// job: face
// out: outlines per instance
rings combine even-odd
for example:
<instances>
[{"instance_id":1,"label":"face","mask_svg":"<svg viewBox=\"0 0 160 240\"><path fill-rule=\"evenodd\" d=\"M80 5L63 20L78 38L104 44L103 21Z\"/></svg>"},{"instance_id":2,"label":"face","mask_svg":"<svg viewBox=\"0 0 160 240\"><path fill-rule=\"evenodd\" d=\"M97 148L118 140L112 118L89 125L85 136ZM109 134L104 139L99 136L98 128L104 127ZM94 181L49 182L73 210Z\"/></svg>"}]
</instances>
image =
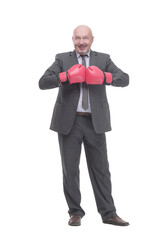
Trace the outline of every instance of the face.
<instances>
[{"instance_id":1,"label":"face","mask_svg":"<svg viewBox=\"0 0 160 240\"><path fill-rule=\"evenodd\" d=\"M93 38L91 30L86 26L81 26L77 27L74 31L73 36L72 38L75 49L79 54L84 55L88 53L91 47L94 37Z\"/></svg>"}]
</instances>

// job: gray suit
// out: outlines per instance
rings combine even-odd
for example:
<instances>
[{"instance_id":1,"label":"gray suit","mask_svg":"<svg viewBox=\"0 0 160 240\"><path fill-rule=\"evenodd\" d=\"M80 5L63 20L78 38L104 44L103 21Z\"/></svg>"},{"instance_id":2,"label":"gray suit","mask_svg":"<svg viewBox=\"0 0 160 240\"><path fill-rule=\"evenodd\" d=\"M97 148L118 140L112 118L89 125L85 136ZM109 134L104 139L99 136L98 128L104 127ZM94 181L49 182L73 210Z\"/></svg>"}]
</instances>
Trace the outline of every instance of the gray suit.
<instances>
[{"instance_id":1,"label":"gray suit","mask_svg":"<svg viewBox=\"0 0 160 240\"><path fill-rule=\"evenodd\" d=\"M98 211L101 215L103 221L113 216L116 211L111 193L111 184L106 144L105 132L110 131L111 129L109 105L106 94L106 85L88 85L89 89L91 112L91 116L87 117L79 116L76 114L78 102L80 94L80 83L72 84L68 86L60 87L58 77L58 73L66 71L74 65L78 63L76 52L61 53L56 55L55 61L46 71L39 81L39 87L42 89L49 89L59 87L59 91L53 112L53 114L50 129L58 132L59 143L62 162L63 174L63 184L65 196L69 207L69 214L79 214L82 218L85 213L80 205L81 197L79 186L79 165L82 142L84 145L88 168L96 201ZM96 52L91 50L90 55L90 66L95 65L103 71L112 73L113 80L111 86L124 87L129 84L129 76L117 67L111 60L109 55L107 54Z\"/></svg>"},{"instance_id":2,"label":"gray suit","mask_svg":"<svg viewBox=\"0 0 160 240\"><path fill-rule=\"evenodd\" d=\"M80 93L79 90L79 84L72 84L72 85L59 88L59 93L55 105L51 122L50 129L62 134L68 134L72 128L75 117ZM106 94L106 85L89 85L90 101L91 104L92 118L94 128L97 133L101 133L106 132L111 130L110 118L110 114L108 102ZM59 86L58 77L57 77L60 72L66 71L73 65L78 64L78 62L75 51L56 55L55 62L49 67L41 78L39 82L39 87L42 89L47 89L54 88ZM95 65L103 71L113 73L113 81L111 85L124 87L129 84L129 76L117 67L111 60L109 55L107 54L91 51L90 54L90 66Z\"/></svg>"}]
</instances>

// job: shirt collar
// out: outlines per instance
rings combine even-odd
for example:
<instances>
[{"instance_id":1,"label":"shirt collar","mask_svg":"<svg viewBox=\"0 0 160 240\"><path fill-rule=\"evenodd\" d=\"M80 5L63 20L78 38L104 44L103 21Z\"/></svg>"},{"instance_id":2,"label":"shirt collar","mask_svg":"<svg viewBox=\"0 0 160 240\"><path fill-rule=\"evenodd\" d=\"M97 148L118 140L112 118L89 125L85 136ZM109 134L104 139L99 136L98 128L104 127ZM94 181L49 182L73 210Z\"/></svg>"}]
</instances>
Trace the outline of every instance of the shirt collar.
<instances>
[{"instance_id":1,"label":"shirt collar","mask_svg":"<svg viewBox=\"0 0 160 240\"><path fill-rule=\"evenodd\" d=\"M78 59L81 55L80 54L76 52L76 53ZM89 52L86 54L84 55L87 55L89 58L90 54L90 49Z\"/></svg>"}]
</instances>

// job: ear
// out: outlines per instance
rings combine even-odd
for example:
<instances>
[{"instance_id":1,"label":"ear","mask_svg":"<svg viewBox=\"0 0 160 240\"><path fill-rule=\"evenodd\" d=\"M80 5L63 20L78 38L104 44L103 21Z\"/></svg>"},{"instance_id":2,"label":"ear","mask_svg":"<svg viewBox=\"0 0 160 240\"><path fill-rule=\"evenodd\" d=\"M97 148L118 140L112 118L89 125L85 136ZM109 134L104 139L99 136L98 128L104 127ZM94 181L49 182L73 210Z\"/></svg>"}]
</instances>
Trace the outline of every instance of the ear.
<instances>
[{"instance_id":1,"label":"ear","mask_svg":"<svg viewBox=\"0 0 160 240\"><path fill-rule=\"evenodd\" d=\"M92 44L94 40L94 36L92 36Z\"/></svg>"}]
</instances>

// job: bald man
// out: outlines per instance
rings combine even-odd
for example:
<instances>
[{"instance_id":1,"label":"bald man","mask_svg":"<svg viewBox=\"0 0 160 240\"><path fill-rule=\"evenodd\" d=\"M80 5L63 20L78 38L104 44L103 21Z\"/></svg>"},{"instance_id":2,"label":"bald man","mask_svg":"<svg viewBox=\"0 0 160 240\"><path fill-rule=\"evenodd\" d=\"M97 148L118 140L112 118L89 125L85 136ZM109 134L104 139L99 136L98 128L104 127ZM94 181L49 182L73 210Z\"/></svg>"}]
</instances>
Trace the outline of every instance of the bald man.
<instances>
[{"instance_id":1,"label":"bald man","mask_svg":"<svg viewBox=\"0 0 160 240\"><path fill-rule=\"evenodd\" d=\"M107 99L106 90L109 86L124 87L129 84L129 76L115 65L108 54L92 51L91 48L94 38L91 30L88 26L80 25L74 30L72 39L74 46L74 51L57 54L54 62L45 72L39 81L39 85L40 89L49 89L58 87L59 91L53 112L50 129L57 132L58 134L63 173L63 185L65 197L69 208L68 212L70 216L68 224L71 226L81 226L81 218L86 214L81 205L81 195L79 185L79 168L81 149L83 143L85 151L89 174L93 189L98 211L101 216L103 223L121 226L127 226L130 224L123 220L117 215L111 191L111 181L107 153L105 132L111 130L109 105Z\"/></svg>"}]
</instances>

